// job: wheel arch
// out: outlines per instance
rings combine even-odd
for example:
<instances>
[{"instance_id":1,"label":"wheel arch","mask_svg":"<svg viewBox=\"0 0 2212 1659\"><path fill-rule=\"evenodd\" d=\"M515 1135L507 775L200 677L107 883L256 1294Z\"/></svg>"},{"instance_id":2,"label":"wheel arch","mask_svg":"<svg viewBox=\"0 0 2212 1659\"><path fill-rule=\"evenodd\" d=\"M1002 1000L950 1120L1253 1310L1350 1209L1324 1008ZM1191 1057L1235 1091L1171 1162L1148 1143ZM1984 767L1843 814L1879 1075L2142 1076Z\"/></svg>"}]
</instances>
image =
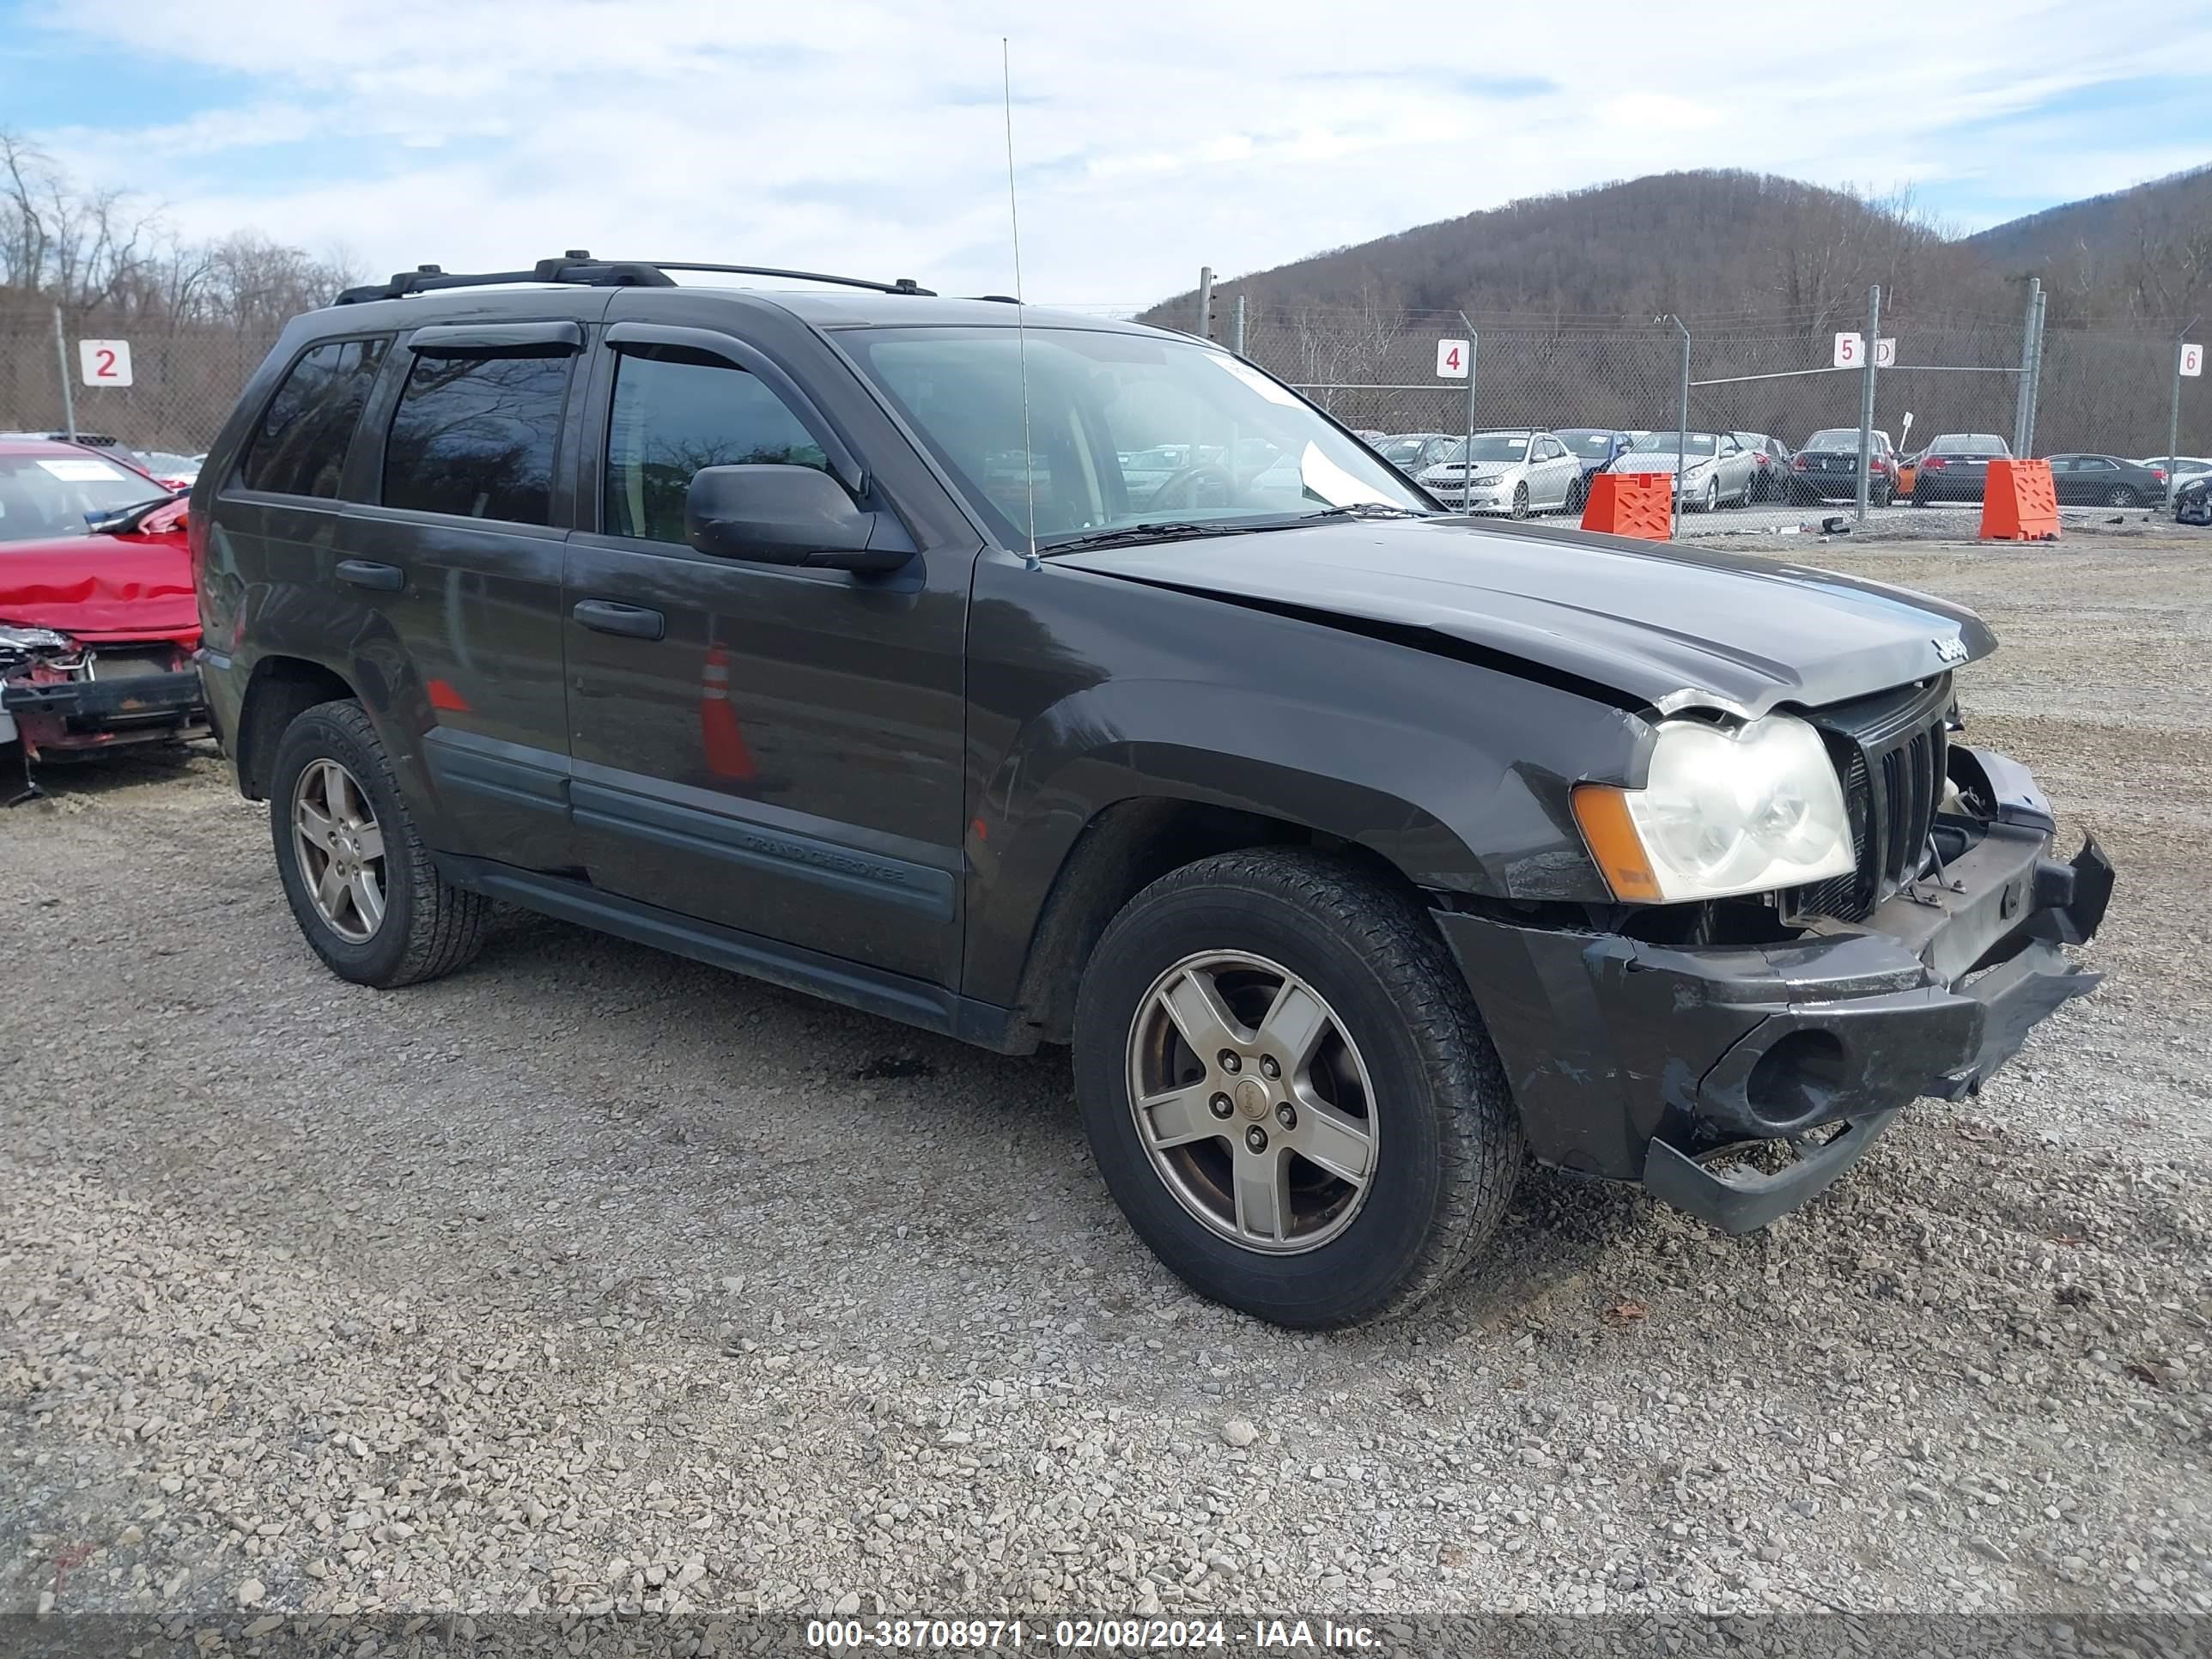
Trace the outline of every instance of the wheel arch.
<instances>
[{"instance_id":1,"label":"wheel arch","mask_svg":"<svg viewBox=\"0 0 2212 1659\"><path fill-rule=\"evenodd\" d=\"M235 741L239 787L246 799L265 800L268 783L283 732L304 710L325 702L358 697L356 688L328 665L303 658L281 654L263 657L254 664L242 699Z\"/></svg>"}]
</instances>

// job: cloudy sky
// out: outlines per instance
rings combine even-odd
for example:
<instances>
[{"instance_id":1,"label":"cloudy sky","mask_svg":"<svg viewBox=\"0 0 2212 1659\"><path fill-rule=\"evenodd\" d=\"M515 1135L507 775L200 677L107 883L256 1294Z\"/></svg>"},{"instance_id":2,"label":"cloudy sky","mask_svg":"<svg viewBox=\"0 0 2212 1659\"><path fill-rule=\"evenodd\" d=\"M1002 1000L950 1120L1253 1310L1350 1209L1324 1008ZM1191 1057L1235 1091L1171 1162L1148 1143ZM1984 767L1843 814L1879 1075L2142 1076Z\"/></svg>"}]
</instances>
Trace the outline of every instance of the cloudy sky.
<instances>
[{"instance_id":1,"label":"cloudy sky","mask_svg":"<svg viewBox=\"0 0 2212 1659\"><path fill-rule=\"evenodd\" d=\"M1886 191L1909 185L1923 207L1964 229L2212 160L2212 4L2191 0L2147 9L2093 0L1893 8L1637 0L1391 8L1283 1L1189 6L652 0L0 0L0 120L87 179L142 190L191 235L250 228L380 273L429 260L453 269L514 266L573 246L620 257L718 258L916 277L951 292L1011 289L1000 38L1012 37L1016 151L1027 293L1034 301L1133 307L1189 286L1201 262L1230 275L1528 195L1669 169L1732 166Z\"/></svg>"}]
</instances>

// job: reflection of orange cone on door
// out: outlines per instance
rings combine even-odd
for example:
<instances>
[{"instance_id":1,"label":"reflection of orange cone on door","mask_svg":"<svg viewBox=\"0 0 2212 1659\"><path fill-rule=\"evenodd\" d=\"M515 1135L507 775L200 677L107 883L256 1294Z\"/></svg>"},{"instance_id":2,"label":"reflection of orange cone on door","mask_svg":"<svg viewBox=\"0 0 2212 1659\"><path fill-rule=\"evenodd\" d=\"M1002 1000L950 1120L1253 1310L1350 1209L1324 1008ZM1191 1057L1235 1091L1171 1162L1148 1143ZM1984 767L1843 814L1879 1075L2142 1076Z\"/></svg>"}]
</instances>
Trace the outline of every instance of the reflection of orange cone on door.
<instances>
[{"instance_id":1,"label":"reflection of orange cone on door","mask_svg":"<svg viewBox=\"0 0 2212 1659\"><path fill-rule=\"evenodd\" d=\"M715 776L748 780L754 775L754 760L743 737L729 694L729 661L726 649L719 642L710 642L703 663L700 705L703 747L708 767Z\"/></svg>"}]
</instances>

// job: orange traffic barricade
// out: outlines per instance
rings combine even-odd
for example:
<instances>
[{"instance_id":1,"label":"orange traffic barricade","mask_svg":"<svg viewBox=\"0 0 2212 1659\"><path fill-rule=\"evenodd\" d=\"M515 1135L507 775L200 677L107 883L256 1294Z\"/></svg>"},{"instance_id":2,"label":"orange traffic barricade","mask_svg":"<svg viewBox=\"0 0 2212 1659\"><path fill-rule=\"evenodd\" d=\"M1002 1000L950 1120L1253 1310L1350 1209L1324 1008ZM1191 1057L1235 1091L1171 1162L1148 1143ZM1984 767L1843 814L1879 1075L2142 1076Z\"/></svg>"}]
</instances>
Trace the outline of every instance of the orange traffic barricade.
<instances>
[{"instance_id":1,"label":"orange traffic barricade","mask_svg":"<svg viewBox=\"0 0 2212 1659\"><path fill-rule=\"evenodd\" d=\"M2033 541L2058 539L2060 530L2052 473L2048 460L1994 459L1988 465L1979 535L1982 539Z\"/></svg>"},{"instance_id":2,"label":"orange traffic barricade","mask_svg":"<svg viewBox=\"0 0 2212 1659\"><path fill-rule=\"evenodd\" d=\"M1671 482L1669 475L1660 473L1620 474L1601 471L1591 477L1589 493L1580 524L1583 529L1664 542L1671 537Z\"/></svg>"}]
</instances>

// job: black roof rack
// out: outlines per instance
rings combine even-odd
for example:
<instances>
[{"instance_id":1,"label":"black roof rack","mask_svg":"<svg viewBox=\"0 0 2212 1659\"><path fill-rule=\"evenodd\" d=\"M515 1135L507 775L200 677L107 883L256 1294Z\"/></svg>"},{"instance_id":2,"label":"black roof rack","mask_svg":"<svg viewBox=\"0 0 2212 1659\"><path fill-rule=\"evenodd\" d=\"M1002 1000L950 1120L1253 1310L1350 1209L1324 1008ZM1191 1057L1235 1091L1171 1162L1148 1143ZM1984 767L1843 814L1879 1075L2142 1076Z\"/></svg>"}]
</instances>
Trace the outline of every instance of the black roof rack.
<instances>
[{"instance_id":1,"label":"black roof rack","mask_svg":"<svg viewBox=\"0 0 2212 1659\"><path fill-rule=\"evenodd\" d=\"M335 304L361 303L447 289L526 283L562 283L592 286L674 287L668 271L677 270L756 276L825 283L884 293L930 296L934 291L920 287L909 277L887 283L863 278L778 268L679 261L617 261L597 259L584 250L569 250L560 258L538 261L531 270L483 273L448 273L434 264L425 264L412 271L395 274L388 283L351 288L339 294Z\"/></svg>"}]
</instances>

